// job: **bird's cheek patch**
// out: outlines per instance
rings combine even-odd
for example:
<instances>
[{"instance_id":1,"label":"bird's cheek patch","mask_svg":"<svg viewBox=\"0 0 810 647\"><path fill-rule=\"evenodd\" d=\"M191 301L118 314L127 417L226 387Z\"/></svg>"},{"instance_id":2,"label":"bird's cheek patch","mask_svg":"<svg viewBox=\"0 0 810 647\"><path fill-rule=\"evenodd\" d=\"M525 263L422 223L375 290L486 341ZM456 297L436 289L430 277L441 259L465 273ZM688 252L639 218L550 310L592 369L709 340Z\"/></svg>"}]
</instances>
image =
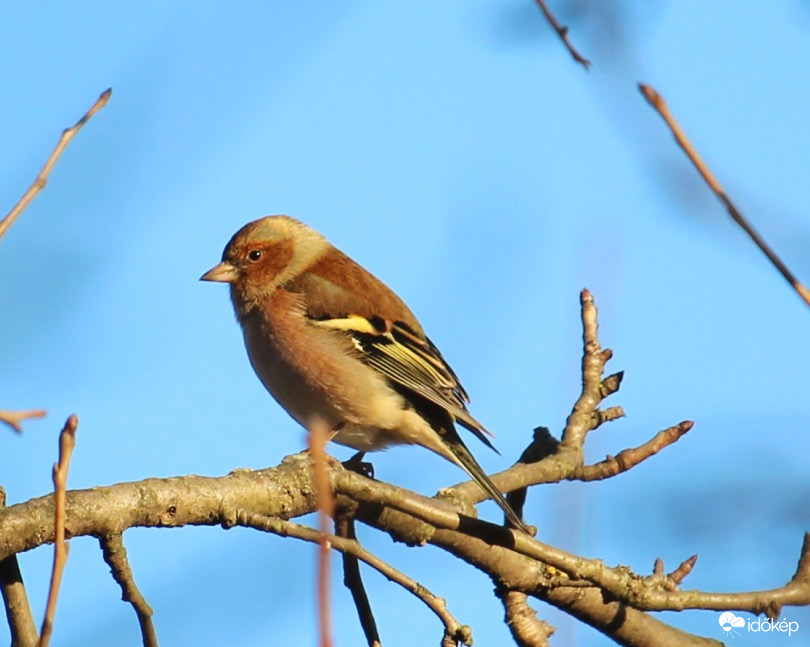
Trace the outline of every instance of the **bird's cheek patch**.
<instances>
[{"instance_id":1,"label":"bird's cheek patch","mask_svg":"<svg viewBox=\"0 0 810 647\"><path fill-rule=\"evenodd\" d=\"M262 258L257 268L257 272L263 280L272 281L288 267L293 257L294 250L292 241L284 240L267 246L264 250Z\"/></svg>"}]
</instances>

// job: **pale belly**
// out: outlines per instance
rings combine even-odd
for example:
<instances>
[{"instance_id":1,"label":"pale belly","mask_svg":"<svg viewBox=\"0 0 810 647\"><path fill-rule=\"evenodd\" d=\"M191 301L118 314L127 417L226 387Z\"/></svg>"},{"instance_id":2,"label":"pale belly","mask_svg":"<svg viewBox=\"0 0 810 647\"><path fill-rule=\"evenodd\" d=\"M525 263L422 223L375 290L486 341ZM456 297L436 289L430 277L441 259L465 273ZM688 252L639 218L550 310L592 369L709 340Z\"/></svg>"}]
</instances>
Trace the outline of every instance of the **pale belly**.
<instances>
[{"instance_id":1,"label":"pale belly","mask_svg":"<svg viewBox=\"0 0 810 647\"><path fill-rule=\"evenodd\" d=\"M318 422L337 432L332 440L362 452L379 450L391 445L409 442L397 431L405 405L403 399L385 384L384 378L355 359L343 360L352 363L347 366L321 365L317 373L313 367L314 358L306 356L312 351L313 343L298 349L296 357L302 361L290 362L290 348L268 341L270 337L262 332L260 320L256 317L243 322L244 339L249 358L254 371L273 398L305 429ZM346 384L347 375L351 383Z\"/></svg>"}]
</instances>

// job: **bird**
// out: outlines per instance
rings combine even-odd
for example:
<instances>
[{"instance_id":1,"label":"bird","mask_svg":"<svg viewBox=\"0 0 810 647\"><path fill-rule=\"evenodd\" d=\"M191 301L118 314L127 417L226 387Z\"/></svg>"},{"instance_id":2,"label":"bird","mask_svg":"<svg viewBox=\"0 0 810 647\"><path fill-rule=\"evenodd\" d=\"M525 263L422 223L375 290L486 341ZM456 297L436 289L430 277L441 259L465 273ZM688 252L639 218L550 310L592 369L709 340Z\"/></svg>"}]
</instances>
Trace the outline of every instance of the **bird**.
<instances>
[{"instance_id":1,"label":"bird","mask_svg":"<svg viewBox=\"0 0 810 647\"><path fill-rule=\"evenodd\" d=\"M532 534L468 449L455 427L459 424L496 452L488 437L493 435L466 409L469 397L459 380L405 302L384 283L329 242L322 234L288 215L272 215L248 223L233 235L223 251L221 262L200 277L202 281L228 283L235 314L242 331L249 360L257 376L279 405L306 429L325 422L334 441L363 453L403 444L420 445L460 467L500 506L511 526Z\"/></svg>"}]
</instances>

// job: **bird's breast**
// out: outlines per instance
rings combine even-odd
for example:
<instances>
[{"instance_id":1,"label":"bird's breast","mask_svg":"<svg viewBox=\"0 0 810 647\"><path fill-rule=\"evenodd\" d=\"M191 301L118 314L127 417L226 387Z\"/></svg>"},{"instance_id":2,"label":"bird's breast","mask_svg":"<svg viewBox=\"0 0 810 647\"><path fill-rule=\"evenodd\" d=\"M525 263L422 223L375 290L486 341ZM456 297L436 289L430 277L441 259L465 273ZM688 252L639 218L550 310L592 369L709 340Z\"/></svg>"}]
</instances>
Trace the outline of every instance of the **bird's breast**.
<instances>
[{"instance_id":1,"label":"bird's breast","mask_svg":"<svg viewBox=\"0 0 810 647\"><path fill-rule=\"evenodd\" d=\"M374 449L391 443L389 431L398 427L404 407L403 399L389 385L385 377L359 360L348 336L312 324L306 316L299 295L278 289L261 308L256 308L241 321L245 344L254 371L267 389L280 405L303 426L308 427L318 418L334 429L341 425L347 433L339 434L335 440L360 449Z\"/></svg>"}]
</instances>

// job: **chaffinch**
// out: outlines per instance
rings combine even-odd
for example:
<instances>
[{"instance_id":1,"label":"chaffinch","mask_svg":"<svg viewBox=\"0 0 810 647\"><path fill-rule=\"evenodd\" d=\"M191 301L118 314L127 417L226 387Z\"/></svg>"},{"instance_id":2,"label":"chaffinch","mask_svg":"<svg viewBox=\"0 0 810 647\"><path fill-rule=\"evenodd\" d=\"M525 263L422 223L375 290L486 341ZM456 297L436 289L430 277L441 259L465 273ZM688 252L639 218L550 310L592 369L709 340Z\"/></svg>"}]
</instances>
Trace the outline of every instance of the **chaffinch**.
<instances>
[{"instance_id":1,"label":"chaffinch","mask_svg":"<svg viewBox=\"0 0 810 647\"><path fill-rule=\"evenodd\" d=\"M529 531L463 443L453 424L457 421L493 450L488 431L466 410L469 399L460 382L406 304L383 283L328 242L321 234L291 217L280 215L262 218L246 225L229 240L220 263L203 275L200 280L229 283L236 316L241 325L250 362L256 374L273 397L297 421L307 429L316 420L324 421L333 432L333 440L365 453L397 444L421 445L461 467L497 502L513 526Z\"/></svg>"}]
</instances>

